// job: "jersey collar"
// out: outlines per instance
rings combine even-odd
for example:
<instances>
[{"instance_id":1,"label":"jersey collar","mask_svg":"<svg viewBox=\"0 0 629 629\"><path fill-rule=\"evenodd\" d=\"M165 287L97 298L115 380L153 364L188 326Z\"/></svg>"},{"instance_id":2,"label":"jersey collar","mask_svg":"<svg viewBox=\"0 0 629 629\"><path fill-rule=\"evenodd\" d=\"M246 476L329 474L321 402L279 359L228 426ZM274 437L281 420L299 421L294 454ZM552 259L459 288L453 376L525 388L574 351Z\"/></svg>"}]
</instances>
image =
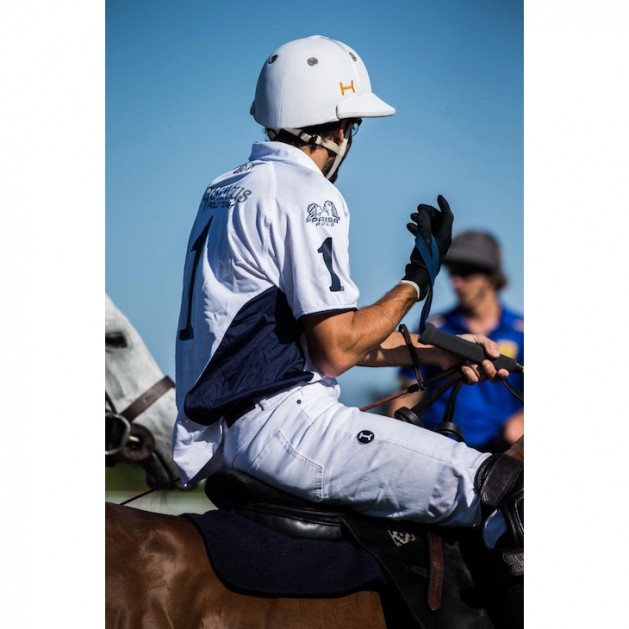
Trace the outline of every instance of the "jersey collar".
<instances>
[{"instance_id":1,"label":"jersey collar","mask_svg":"<svg viewBox=\"0 0 629 629\"><path fill-rule=\"evenodd\" d=\"M253 144L250 157L250 161L256 160L263 161L277 161L289 163L295 163L315 171L323 176L322 172L312 159L301 150L297 148L282 142L270 141L260 141Z\"/></svg>"}]
</instances>

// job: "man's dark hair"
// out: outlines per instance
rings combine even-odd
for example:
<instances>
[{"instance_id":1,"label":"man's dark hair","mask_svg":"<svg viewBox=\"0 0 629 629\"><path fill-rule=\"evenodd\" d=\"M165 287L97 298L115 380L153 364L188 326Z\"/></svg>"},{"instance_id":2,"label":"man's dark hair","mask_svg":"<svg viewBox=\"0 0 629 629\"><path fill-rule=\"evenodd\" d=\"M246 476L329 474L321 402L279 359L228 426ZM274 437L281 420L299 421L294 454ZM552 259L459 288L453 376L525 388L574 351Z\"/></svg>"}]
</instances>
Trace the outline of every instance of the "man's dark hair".
<instances>
[{"instance_id":1,"label":"man's dark hair","mask_svg":"<svg viewBox=\"0 0 629 629\"><path fill-rule=\"evenodd\" d=\"M495 270L491 271L488 271L488 274L492 283L497 293L506 287L508 283L507 277L503 274L501 270Z\"/></svg>"}]
</instances>

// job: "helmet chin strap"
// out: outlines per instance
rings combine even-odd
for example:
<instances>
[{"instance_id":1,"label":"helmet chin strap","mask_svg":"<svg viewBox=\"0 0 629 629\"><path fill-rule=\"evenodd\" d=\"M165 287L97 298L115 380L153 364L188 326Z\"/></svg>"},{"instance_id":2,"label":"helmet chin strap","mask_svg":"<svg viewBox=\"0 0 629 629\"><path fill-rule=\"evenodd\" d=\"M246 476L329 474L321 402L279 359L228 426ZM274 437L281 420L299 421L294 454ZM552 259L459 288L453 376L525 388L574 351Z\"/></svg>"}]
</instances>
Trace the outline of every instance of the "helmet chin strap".
<instances>
[{"instance_id":1,"label":"helmet chin strap","mask_svg":"<svg viewBox=\"0 0 629 629\"><path fill-rule=\"evenodd\" d=\"M330 180L340 165L347 151L348 143L348 138L344 138L340 145L329 139L316 135L309 134L300 129L294 128L285 128L284 130L297 137L304 142L310 145L314 145L321 146L329 150L335 154L335 159L327 173L324 172L326 179ZM279 134L280 129L268 129L269 138L272 140Z\"/></svg>"}]
</instances>

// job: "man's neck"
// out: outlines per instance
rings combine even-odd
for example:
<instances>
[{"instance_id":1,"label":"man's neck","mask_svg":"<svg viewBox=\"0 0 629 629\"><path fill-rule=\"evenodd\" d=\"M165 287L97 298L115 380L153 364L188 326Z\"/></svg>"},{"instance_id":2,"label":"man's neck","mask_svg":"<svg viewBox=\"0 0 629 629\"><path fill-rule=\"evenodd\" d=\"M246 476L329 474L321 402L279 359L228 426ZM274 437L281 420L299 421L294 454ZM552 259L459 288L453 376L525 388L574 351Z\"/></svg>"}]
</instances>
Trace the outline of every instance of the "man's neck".
<instances>
[{"instance_id":1,"label":"man's neck","mask_svg":"<svg viewBox=\"0 0 629 629\"><path fill-rule=\"evenodd\" d=\"M331 165L335 157L331 152L322 147L314 147L307 146L299 148L311 158L324 175L328 172Z\"/></svg>"}]
</instances>

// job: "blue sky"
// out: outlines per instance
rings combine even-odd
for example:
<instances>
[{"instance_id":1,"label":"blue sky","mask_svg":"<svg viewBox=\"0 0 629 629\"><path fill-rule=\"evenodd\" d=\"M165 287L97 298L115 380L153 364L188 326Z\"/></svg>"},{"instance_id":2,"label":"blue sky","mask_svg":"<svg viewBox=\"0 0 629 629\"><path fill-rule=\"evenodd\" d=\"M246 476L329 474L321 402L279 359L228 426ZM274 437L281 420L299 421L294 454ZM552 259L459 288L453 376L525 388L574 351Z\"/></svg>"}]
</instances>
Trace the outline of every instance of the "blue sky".
<instances>
[{"instance_id":1,"label":"blue sky","mask_svg":"<svg viewBox=\"0 0 629 629\"><path fill-rule=\"evenodd\" d=\"M126 313L165 372L174 375L174 339L180 298L182 265L189 231L204 189L213 177L247 160L252 142L263 138L261 129L249 114L258 74L268 54L285 41L317 33L344 41L356 49L368 66L374 91L398 110L391 119L365 120L337 183L347 200L352 214L350 256L353 276L361 291L360 305L372 304L401 278L413 243L404 225L419 202L435 203L439 192L448 198L455 214L455 233L470 226L489 229L503 242L506 271L512 281L503 298L515 308L523 311L523 2L448 0L437 2L378 2L343 0L300 20L299 2L278 0L268 3L234 3L107 0L106 11L106 289L114 301ZM358 368L341 377L345 402L360 405L395 386L394 369L377 372ZM453 302L446 278L438 279L432 313ZM417 324L419 305L404 320L410 326Z\"/></svg>"}]
</instances>

